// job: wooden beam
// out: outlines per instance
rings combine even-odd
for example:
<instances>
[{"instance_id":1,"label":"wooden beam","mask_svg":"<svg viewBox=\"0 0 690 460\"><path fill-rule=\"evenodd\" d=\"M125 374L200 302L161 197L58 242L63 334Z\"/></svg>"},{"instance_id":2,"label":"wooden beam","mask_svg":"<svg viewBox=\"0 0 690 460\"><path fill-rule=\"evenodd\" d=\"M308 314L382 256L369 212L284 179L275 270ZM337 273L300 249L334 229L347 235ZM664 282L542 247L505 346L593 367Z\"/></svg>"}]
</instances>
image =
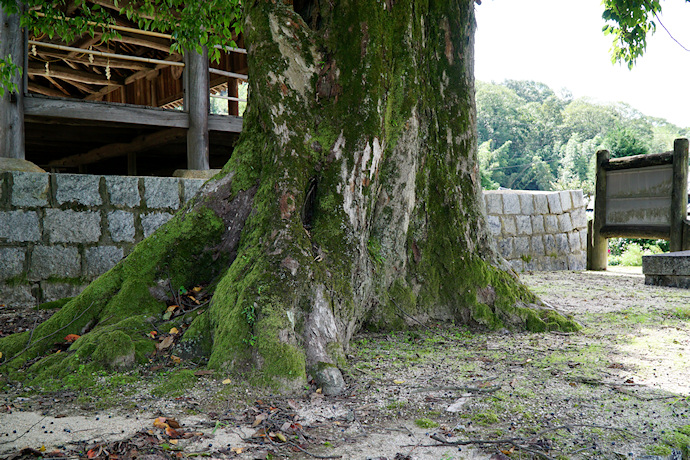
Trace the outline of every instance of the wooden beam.
<instances>
[{"instance_id":1,"label":"wooden beam","mask_svg":"<svg viewBox=\"0 0 690 460\"><path fill-rule=\"evenodd\" d=\"M136 36L125 33L121 33L121 38L113 37L111 41L118 41L118 42L141 46L169 53L171 44L169 40L153 37L148 37Z\"/></svg>"},{"instance_id":2,"label":"wooden beam","mask_svg":"<svg viewBox=\"0 0 690 460\"><path fill-rule=\"evenodd\" d=\"M674 140L673 163L673 174L672 197L670 216L670 237L669 244L671 253L683 250L684 244L683 237L684 223L687 218L688 184L688 162L689 148L688 139L683 138Z\"/></svg>"},{"instance_id":3,"label":"wooden beam","mask_svg":"<svg viewBox=\"0 0 690 460\"><path fill-rule=\"evenodd\" d=\"M78 56L70 57L69 55L61 54L57 52L48 52L44 51L39 53L41 57L56 58L71 62L89 66L97 66L104 67L109 64L111 68L120 68L137 71L153 69L153 65L147 65L147 63L124 60L110 58L110 59L97 56L93 56L92 62L87 56Z\"/></svg>"},{"instance_id":4,"label":"wooden beam","mask_svg":"<svg viewBox=\"0 0 690 460\"><path fill-rule=\"evenodd\" d=\"M609 161L610 155L608 150L601 150L596 153L595 205L594 214L592 252L590 270L604 271L607 267L608 247L607 237L601 232L606 225L606 199L607 179L605 166Z\"/></svg>"},{"instance_id":5,"label":"wooden beam","mask_svg":"<svg viewBox=\"0 0 690 460\"><path fill-rule=\"evenodd\" d=\"M63 123L73 121L78 124L86 122L91 124L96 123L123 123L137 125L155 126L173 128L185 128L189 126L187 113L178 111L124 104L68 99L56 99L34 95L25 98L25 116L30 121L45 122L47 118ZM243 123L242 118L222 115L209 115L208 126L210 131L237 133L241 132Z\"/></svg>"},{"instance_id":6,"label":"wooden beam","mask_svg":"<svg viewBox=\"0 0 690 460\"><path fill-rule=\"evenodd\" d=\"M185 129L173 128L139 136L127 143L117 143L103 146L92 150L86 153L71 156L57 160L52 161L47 165L50 167L75 167L100 161L106 159L124 156L128 156L156 147L184 139L186 134Z\"/></svg>"},{"instance_id":7,"label":"wooden beam","mask_svg":"<svg viewBox=\"0 0 690 460\"><path fill-rule=\"evenodd\" d=\"M186 107L189 113L189 129L187 135L187 168L191 170L209 170L209 125L208 127L210 105L209 96L209 69L208 51L205 46L201 54L191 49L185 54L186 62L187 93L185 97L187 102Z\"/></svg>"},{"instance_id":8,"label":"wooden beam","mask_svg":"<svg viewBox=\"0 0 690 460\"><path fill-rule=\"evenodd\" d=\"M47 77L44 77L60 91L62 92L64 96L71 97L71 93L66 90L56 81L53 78L45 76Z\"/></svg>"},{"instance_id":9,"label":"wooden beam","mask_svg":"<svg viewBox=\"0 0 690 460\"><path fill-rule=\"evenodd\" d=\"M644 154L618 158L611 159L602 165L606 171L610 171L626 169L634 169L644 167L657 166L671 164L673 163L673 151L653 154Z\"/></svg>"},{"instance_id":10,"label":"wooden beam","mask_svg":"<svg viewBox=\"0 0 690 460\"><path fill-rule=\"evenodd\" d=\"M85 97L84 100L91 101L99 101L106 95L119 89L124 88L124 85L108 85L93 93Z\"/></svg>"},{"instance_id":11,"label":"wooden beam","mask_svg":"<svg viewBox=\"0 0 690 460\"><path fill-rule=\"evenodd\" d=\"M120 83L112 79L109 80L103 76L99 76L88 72L75 70L67 67L53 64L49 66L49 70L47 73L45 66L34 62L30 62L28 72L29 75L38 76L47 76L64 80L69 80L87 84L102 85L110 85Z\"/></svg>"},{"instance_id":12,"label":"wooden beam","mask_svg":"<svg viewBox=\"0 0 690 460\"><path fill-rule=\"evenodd\" d=\"M12 93L6 92L0 100L0 157L21 159L25 158L24 104L24 79L18 72L11 77L11 82L17 86L17 91ZM24 33L20 25L20 14L9 15L0 6L0 56L5 57L11 54L14 64L21 69L25 63L25 52Z\"/></svg>"},{"instance_id":13,"label":"wooden beam","mask_svg":"<svg viewBox=\"0 0 690 460\"><path fill-rule=\"evenodd\" d=\"M166 110L126 104L117 104L102 102L62 99L54 99L37 96L25 98L26 117L46 117L60 119L68 119L85 120L99 122L128 123L128 124L167 127L188 128L188 115L183 112Z\"/></svg>"},{"instance_id":14,"label":"wooden beam","mask_svg":"<svg viewBox=\"0 0 690 460\"><path fill-rule=\"evenodd\" d=\"M59 97L64 97L64 95L59 91L55 89L43 86L33 82L28 82L28 88L30 92L38 93L46 96Z\"/></svg>"}]
</instances>

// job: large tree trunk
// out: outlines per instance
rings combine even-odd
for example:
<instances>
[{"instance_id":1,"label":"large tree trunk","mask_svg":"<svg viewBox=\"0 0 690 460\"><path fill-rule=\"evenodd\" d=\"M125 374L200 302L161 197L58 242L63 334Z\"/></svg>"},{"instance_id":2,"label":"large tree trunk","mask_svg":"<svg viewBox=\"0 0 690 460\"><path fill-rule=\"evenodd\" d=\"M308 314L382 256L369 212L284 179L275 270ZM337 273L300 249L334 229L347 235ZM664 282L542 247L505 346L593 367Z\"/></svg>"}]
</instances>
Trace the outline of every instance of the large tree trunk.
<instances>
[{"instance_id":1,"label":"large tree trunk","mask_svg":"<svg viewBox=\"0 0 690 460\"><path fill-rule=\"evenodd\" d=\"M340 371L350 338L364 325L385 329L431 320L449 320L490 328L504 327L536 330L577 328L575 324L541 305L517 280L492 249L483 216L476 150L473 62L474 0L348 0L279 1L245 1L246 39L249 44L250 97L240 141L222 175L206 184L200 197L139 247L126 260L96 281L35 334L39 338L68 324L70 331L93 330L71 347L80 360L103 356L104 333L127 343L126 364L146 351L145 342L131 333L147 326L130 315L160 315L164 306L154 299L157 287L171 278L173 287L216 279L212 306L189 326L178 351L188 357L207 354L209 367L253 372L289 390L303 385L308 371L322 381L328 393L343 388ZM25 346L27 336L1 342L10 357ZM40 352L40 344L22 354L22 361ZM133 346L119 334L126 328Z\"/></svg>"}]
</instances>

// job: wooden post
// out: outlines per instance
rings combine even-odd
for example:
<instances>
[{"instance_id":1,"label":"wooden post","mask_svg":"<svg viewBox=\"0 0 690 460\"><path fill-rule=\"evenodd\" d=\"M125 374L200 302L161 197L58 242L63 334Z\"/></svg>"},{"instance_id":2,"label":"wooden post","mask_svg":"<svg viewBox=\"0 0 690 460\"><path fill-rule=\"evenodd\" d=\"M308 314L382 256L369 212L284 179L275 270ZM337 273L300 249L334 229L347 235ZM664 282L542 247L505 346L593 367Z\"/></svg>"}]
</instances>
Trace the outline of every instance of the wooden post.
<instances>
[{"instance_id":1,"label":"wooden post","mask_svg":"<svg viewBox=\"0 0 690 460\"><path fill-rule=\"evenodd\" d=\"M607 266L608 246L607 238L602 237L600 232L606 221L606 171L603 165L608 162L610 155L607 150L599 150L596 155L596 168L595 201L593 231L591 265L590 269L599 271L606 270Z\"/></svg>"},{"instance_id":2,"label":"wooden post","mask_svg":"<svg viewBox=\"0 0 690 460\"><path fill-rule=\"evenodd\" d=\"M673 164L673 179L670 224L670 251L674 252L683 250L684 245L683 232L687 215L687 201L688 193L687 189L688 181L688 139L677 139L674 141Z\"/></svg>"},{"instance_id":3,"label":"wooden post","mask_svg":"<svg viewBox=\"0 0 690 460\"><path fill-rule=\"evenodd\" d=\"M10 158L25 159L24 108L24 76L17 74L12 77L12 82L17 85L17 91L12 93L6 92L0 100L0 157ZM0 6L0 56L4 58L11 54L13 63L26 72L24 65L25 46L24 39L25 35L20 26L20 18L19 14L8 15Z\"/></svg>"},{"instance_id":4,"label":"wooden post","mask_svg":"<svg viewBox=\"0 0 690 460\"><path fill-rule=\"evenodd\" d=\"M187 64L185 75L187 79L186 105L189 117L189 128L187 134L187 168L191 170L209 170L209 142L208 119L210 107L209 93L208 50L204 48L202 54L190 49L185 55Z\"/></svg>"},{"instance_id":5,"label":"wooden post","mask_svg":"<svg viewBox=\"0 0 690 460\"><path fill-rule=\"evenodd\" d=\"M228 87L227 96L232 97L239 98L238 85L238 80L235 78L228 78L227 83ZM239 116L239 101L232 101L228 100L228 115Z\"/></svg>"}]
</instances>

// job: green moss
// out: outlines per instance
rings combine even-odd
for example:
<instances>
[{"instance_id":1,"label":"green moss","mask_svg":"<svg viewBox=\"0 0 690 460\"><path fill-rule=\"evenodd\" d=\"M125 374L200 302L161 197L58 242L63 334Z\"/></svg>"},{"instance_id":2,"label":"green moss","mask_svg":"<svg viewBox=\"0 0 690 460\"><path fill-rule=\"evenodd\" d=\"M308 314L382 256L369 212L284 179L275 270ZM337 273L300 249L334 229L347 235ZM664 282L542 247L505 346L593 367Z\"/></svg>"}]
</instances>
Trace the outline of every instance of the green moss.
<instances>
[{"instance_id":1,"label":"green moss","mask_svg":"<svg viewBox=\"0 0 690 460\"><path fill-rule=\"evenodd\" d=\"M62 308L66 304L74 298L70 297L67 297L65 298L40 304L36 308L39 310L51 310L55 309L56 310Z\"/></svg>"},{"instance_id":2,"label":"green moss","mask_svg":"<svg viewBox=\"0 0 690 460\"><path fill-rule=\"evenodd\" d=\"M154 396L171 398L178 397L184 394L192 387L196 384L197 378L194 374L194 371L190 369L181 369L170 372L161 374L158 378L162 381L153 388L151 392Z\"/></svg>"},{"instance_id":3,"label":"green moss","mask_svg":"<svg viewBox=\"0 0 690 460\"><path fill-rule=\"evenodd\" d=\"M656 444L655 445L647 446L645 450L648 455L668 456L672 454L672 449L666 445Z\"/></svg>"},{"instance_id":4,"label":"green moss","mask_svg":"<svg viewBox=\"0 0 690 460\"><path fill-rule=\"evenodd\" d=\"M421 419L416 419L414 422L418 427L426 429L429 429L438 427L439 425L438 423L428 418L419 418Z\"/></svg>"}]
</instances>

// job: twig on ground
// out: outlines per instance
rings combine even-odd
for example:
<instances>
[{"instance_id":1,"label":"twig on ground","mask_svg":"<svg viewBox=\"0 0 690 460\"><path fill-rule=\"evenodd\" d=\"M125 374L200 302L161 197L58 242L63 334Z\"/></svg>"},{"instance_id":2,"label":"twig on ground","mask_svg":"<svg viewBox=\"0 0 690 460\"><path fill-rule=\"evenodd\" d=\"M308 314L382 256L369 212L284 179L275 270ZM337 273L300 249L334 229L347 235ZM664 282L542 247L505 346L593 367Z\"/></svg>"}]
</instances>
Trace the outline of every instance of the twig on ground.
<instances>
[{"instance_id":1,"label":"twig on ground","mask_svg":"<svg viewBox=\"0 0 690 460\"><path fill-rule=\"evenodd\" d=\"M69 322L69 323L53 332L31 343L31 337L24 348L13 356L4 362L7 363L12 361L28 350L32 347L44 340L49 338L55 335L61 331L66 329L88 312L93 305L93 301L83 312ZM33 330L32 333L33 336Z\"/></svg>"},{"instance_id":2,"label":"twig on ground","mask_svg":"<svg viewBox=\"0 0 690 460\"><path fill-rule=\"evenodd\" d=\"M337 459L342 458L342 455L332 456L323 456L309 452L300 446L290 441L287 441L286 443L296 448L306 454L312 457L320 459Z\"/></svg>"},{"instance_id":3,"label":"twig on ground","mask_svg":"<svg viewBox=\"0 0 690 460\"><path fill-rule=\"evenodd\" d=\"M441 445L452 445L456 446L473 445L482 446L508 444L513 446L518 449L528 452L541 457L547 460L554 460L553 458L538 450L519 444L519 442L525 442L525 440L520 438L511 438L495 440L481 440L459 441L447 441L437 434L434 434L429 437L441 443Z\"/></svg>"},{"instance_id":4,"label":"twig on ground","mask_svg":"<svg viewBox=\"0 0 690 460\"><path fill-rule=\"evenodd\" d=\"M1 441L0 444L1 445L7 444L15 442L20 439L28 433L36 426L42 422L46 417L44 416L35 423L30 427L23 433L15 438L15 439L7 441Z\"/></svg>"}]
</instances>

